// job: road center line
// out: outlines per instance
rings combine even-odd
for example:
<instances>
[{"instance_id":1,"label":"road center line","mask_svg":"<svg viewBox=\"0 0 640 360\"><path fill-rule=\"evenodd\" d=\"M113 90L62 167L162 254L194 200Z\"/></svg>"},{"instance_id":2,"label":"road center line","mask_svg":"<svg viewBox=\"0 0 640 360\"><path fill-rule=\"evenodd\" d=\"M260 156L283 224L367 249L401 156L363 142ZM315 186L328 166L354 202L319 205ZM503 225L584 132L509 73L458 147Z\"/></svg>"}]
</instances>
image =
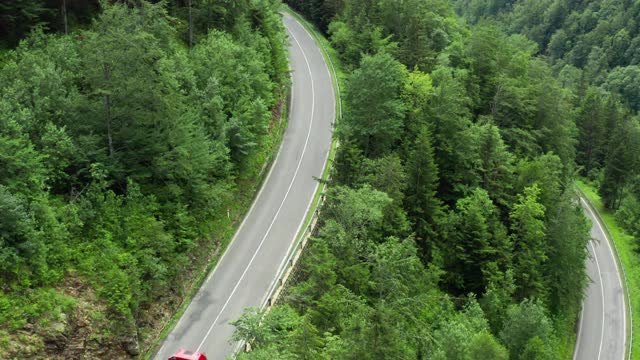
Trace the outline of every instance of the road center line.
<instances>
[{"instance_id":1,"label":"road center line","mask_svg":"<svg viewBox=\"0 0 640 360\"><path fill-rule=\"evenodd\" d=\"M276 285L278 278L286 264L287 260L299 234L306 220L306 216L301 219L298 227L282 260L278 268L276 275L272 281L268 290L263 297L260 303L261 304L260 309L263 309L267 306L268 298ZM296 24L311 38L312 42L316 43L315 39L309 34L296 18L292 18L293 22ZM304 214L308 215L314 199L315 194L310 199ZM236 354L243 345L244 341L238 341L234 349L234 353ZM323 171L328 165L330 151L328 151L324 162ZM323 61L327 74L331 79L331 74L329 69L327 63ZM331 118L335 120L336 116L335 103L333 109L333 114ZM313 194L317 193L320 184L319 181L314 189ZM332 93L332 98L336 99L335 92L332 85L331 89ZM294 92L290 94L292 99ZM289 32L292 32L288 29Z\"/></svg>"},{"instance_id":2,"label":"road center line","mask_svg":"<svg viewBox=\"0 0 640 360\"><path fill-rule=\"evenodd\" d=\"M317 192L321 182L318 182L313 192L313 195L310 199L304 214L306 216L302 218L296 231L294 234L289 246L278 268L276 275L272 281L268 291L263 297L261 301L261 308L265 307L267 303L269 294L273 289L278 279L278 276L285 265L289 255L304 224L310 209L313 203L314 197ZM314 38L306 30L296 19L292 18L293 22L301 28L303 32L307 34L313 43L316 43ZM330 154L329 150L325 159L322 172L328 164ZM331 78L330 72L326 62L323 61L327 75ZM335 105L334 103L332 119L336 117ZM333 99L335 99L335 93L332 86L331 88ZM288 29L287 30L293 35L293 33Z\"/></svg>"},{"instance_id":3,"label":"road center line","mask_svg":"<svg viewBox=\"0 0 640 360\"><path fill-rule=\"evenodd\" d=\"M222 308L212 323L196 350L199 351L212 331L217 322L229 303L248 271L264 243L272 228L286 200L295 181L305 155L312 129L315 106L315 92L313 78L313 74L307 57L302 47L291 31L290 33L302 53L309 73L311 86L312 102L310 116L309 129L305 140L304 147L292 179L290 183L283 199L267 230L264 235L237 283L235 285L231 293L225 302Z\"/></svg>"},{"instance_id":4,"label":"road center line","mask_svg":"<svg viewBox=\"0 0 640 360\"><path fill-rule=\"evenodd\" d=\"M599 278L600 288L601 292L602 310L602 315L601 334L598 355L598 360L600 360L603 342L604 337L605 317L605 308L604 293L603 280L601 271L596 251L593 245L593 239L589 243L589 244L593 252L595 262L597 267Z\"/></svg>"}]
</instances>

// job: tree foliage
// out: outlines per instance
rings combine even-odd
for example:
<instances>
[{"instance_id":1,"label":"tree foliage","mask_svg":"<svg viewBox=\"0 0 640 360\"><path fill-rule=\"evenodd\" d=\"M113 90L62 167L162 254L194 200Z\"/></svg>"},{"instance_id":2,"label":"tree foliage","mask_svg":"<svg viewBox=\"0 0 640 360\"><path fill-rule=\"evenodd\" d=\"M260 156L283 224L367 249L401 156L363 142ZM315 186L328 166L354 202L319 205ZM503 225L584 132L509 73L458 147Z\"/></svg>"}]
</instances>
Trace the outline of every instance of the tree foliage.
<instances>
[{"instance_id":1,"label":"tree foliage","mask_svg":"<svg viewBox=\"0 0 640 360\"><path fill-rule=\"evenodd\" d=\"M365 156L372 157L383 155L396 144L402 129L405 107L400 97L400 92L407 76L405 68L389 54L382 53L371 56L365 56L362 60L360 68L354 71L349 80L346 91L345 101L348 105L346 109L344 124L340 129L362 149Z\"/></svg>"},{"instance_id":2,"label":"tree foliage","mask_svg":"<svg viewBox=\"0 0 640 360\"><path fill-rule=\"evenodd\" d=\"M250 342L255 350L246 358L393 358L476 359L481 355L498 359L563 358L561 345L576 316L587 280L584 267L589 228L570 187L576 171L598 181L607 206L618 209L628 228L637 231L640 136L638 121L638 7L623 0L570 2L563 1L459 0L454 3L472 25L462 23L445 0L378 1L292 0L286 2L313 20L328 37L348 73L345 77L345 117L336 130L340 145L319 224L281 306L266 314L251 308L236 323L236 339ZM115 337L138 327L147 308L166 294L182 291L175 286L225 218L228 207L259 168L259 160L288 83L285 36L275 0L83 3L69 0L65 8L54 2L33 0L0 5L0 35L9 51L0 60L0 234L0 310L15 308L9 316L0 311L0 323L13 331L73 307L55 288L71 275L80 277L106 306Z\"/></svg>"},{"instance_id":3,"label":"tree foliage","mask_svg":"<svg viewBox=\"0 0 640 360\"><path fill-rule=\"evenodd\" d=\"M596 181L606 206L614 210L619 208L625 191L634 175L629 169L636 169L635 159L624 152L635 148L638 136L633 125L628 125L640 110L638 102L640 95L638 84L640 52L640 34L637 30L637 20L640 8L637 3L624 0L567 2L562 0L519 1L456 0L457 8L472 24L493 23L509 32L525 35L537 45L533 50L538 54L545 55L555 74L562 78L565 89L560 91L553 83L541 82L543 91L540 95L550 106L544 111L559 114L558 107L573 106L577 131L576 162L582 175ZM572 158L572 150L554 136L562 132L573 132L572 126L558 117L553 127L547 126L550 131L539 133L551 141L544 141L552 146L544 150L553 150L565 163ZM621 125L631 134L623 139L619 131ZM627 207L626 215L634 217L637 212L630 213ZM528 83L537 83L534 76ZM629 201L635 201L632 194Z\"/></svg>"},{"instance_id":4,"label":"tree foliage","mask_svg":"<svg viewBox=\"0 0 640 360\"><path fill-rule=\"evenodd\" d=\"M280 106L288 80L284 30L274 1L232 3L216 2L219 9L233 11L235 24L213 22L215 14L198 11L197 41L189 51L180 38L182 22L171 14L180 15L179 4L136 2L99 3L86 2L84 9L77 1L67 1L68 35L54 33L63 32L49 0L0 5L3 21L0 35L7 45L20 44L3 54L0 64L0 190L0 285L0 327L14 330L48 326L73 313L67 296L60 291L70 279L91 289L97 304L105 304L105 334L114 338L137 332L136 327L148 326L144 312L157 302L168 301L167 293L180 299L182 278L219 240L217 226L227 223L227 209L247 184L237 179L254 176L262 165L259 160L270 137L272 110ZM8 303L12 310L5 317L4 308ZM37 23L46 25L27 33ZM51 357L39 349L39 356ZM206 2L193 2L202 8ZM17 24L8 30L6 24Z\"/></svg>"}]
</instances>

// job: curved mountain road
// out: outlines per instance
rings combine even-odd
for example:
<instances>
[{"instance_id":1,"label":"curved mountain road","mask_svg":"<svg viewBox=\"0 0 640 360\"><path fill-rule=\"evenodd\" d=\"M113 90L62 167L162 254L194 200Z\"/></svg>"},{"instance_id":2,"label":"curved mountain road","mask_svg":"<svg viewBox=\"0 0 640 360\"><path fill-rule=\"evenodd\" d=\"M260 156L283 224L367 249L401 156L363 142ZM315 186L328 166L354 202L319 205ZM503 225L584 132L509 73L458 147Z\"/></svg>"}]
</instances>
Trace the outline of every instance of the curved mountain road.
<instances>
[{"instance_id":1,"label":"curved mountain road","mask_svg":"<svg viewBox=\"0 0 640 360\"><path fill-rule=\"evenodd\" d=\"M289 15L284 13L284 21L290 40L289 54L292 71L292 91L288 126L278 155L258 195L231 243L217 265L190 304L182 317L164 341L155 358L165 360L180 348L202 351L210 360L223 359L232 354L237 345L230 340L235 327L228 323L239 318L245 307L261 307L265 302L267 294L303 223L319 183L313 177L320 177L326 164L332 141L332 126L335 116L335 98L330 73L318 46L302 25Z\"/></svg>"},{"instance_id":2,"label":"curved mountain road","mask_svg":"<svg viewBox=\"0 0 640 360\"><path fill-rule=\"evenodd\" d=\"M581 205L592 222L591 235L592 239L588 246L590 257L587 262L587 272L591 280L587 288L579 323L576 345L573 360L624 360L627 343L627 319L624 289L621 276L611 243L594 211L585 200L581 198Z\"/></svg>"}]
</instances>

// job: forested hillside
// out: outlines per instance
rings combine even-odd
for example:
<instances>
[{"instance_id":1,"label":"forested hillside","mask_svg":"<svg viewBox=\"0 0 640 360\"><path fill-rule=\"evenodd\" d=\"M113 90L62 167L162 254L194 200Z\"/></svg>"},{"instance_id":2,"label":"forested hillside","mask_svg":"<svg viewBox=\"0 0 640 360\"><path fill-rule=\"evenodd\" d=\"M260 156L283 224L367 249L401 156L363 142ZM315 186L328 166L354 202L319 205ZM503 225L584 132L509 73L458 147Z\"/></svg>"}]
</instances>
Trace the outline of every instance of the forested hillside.
<instances>
[{"instance_id":1,"label":"forested hillside","mask_svg":"<svg viewBox=\"0 0 640 360\"><path fill-rule=\"evenodd\" d=\"M579 177L590 180L630 234L640 240L640 2L631 0L284 0L323 32L337 55L336 64L342 71L344 115L334 132L339 144L318 225L284 294L268 314L249 308L237 322L235 338L250 343L252 351L238 356L245 359L566 359L572 357L576 324L587 279L585 271L589 225L579 205L573 182ZM167 1L27 0L0 2L0 358L131 358L145 351L206 269L223 250L250 200L281 134L289 81L285 37L278 0L185 0Z\"/></svg>"},{"instance_id":2,"label":"forested hillside","mask_svg":"<svg viewBox=\"0 0 640 360\"><path fill-rule=\"evenodd\" d=\"M640 120L638 113L640 106L640 2L628 0L594 1L536 0L510 1L490 0L456 0L458 8L471 23L493 22L508 32L523 34L537 43L536 53L544 57L564 86L572 94L577 134L576 160L580 174L594 180L607 207L618 212L619 220L630 234L640 240Z\"/></svg>"},{"instance_id":3,"label":"forested hillside","mask_svg":"<svg viewBox=\"0 0 640 360\"><path fill-rule=\"evenodd\" d=\"M575 339L574 328L587 279L585 271L589 225L579 207L573 183L580 143L578 97L540 54L538 44L522 35L510 35L499 24L484 22L469 27L454 12L454 4L446 0L372 1L287 1L317 25L329 38L347 75L344 86L344 116L336 131L340 144L317 231L305 251L295 277L280 305L264 316L251 308L236 322L236 338L251 343L253 350L241 356L250 359L558 359L571 357Z\"/></svg>"},{"instance_id":4,"label":"forested hillside","mask_svg":"<svg viewBox=\"0 0 640 360\"><path fill-rule=\"evenodd\" d=\"M122 358L135 355L146 347L189 290L189 286L231 236L233 227L251 199L261 171L281 132L280 117L288 87L288 70L284 34L277 1L161 2L88 2L66 1L64 28L60 26L60 9L44 1L1 3L2 37L6 49L0 58L0 358Z\"/></svg>"}]
</instances>

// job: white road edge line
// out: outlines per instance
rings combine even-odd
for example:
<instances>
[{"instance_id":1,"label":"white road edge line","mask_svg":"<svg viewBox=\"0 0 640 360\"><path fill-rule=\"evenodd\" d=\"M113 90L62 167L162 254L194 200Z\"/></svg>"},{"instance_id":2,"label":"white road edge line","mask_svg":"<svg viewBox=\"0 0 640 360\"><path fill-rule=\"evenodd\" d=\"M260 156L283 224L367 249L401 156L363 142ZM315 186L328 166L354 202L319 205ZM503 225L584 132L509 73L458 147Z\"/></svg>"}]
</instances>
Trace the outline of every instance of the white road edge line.
<instances>
[{"instance_id":1,"label":"white road edge line","mask_svg":"<svg viewBox=\"0 0 640 360\"><path fill-rule=\"evenodd\" d=\"M273 163L270 168L268 173L265 179L249 210L243 219L234 236L227 247L227 251L225 251L220 259L207 279L205 285L212 278L230 248L236 238L241 231L250 215L253 211L265 188L280 157L281 152L285 141L282 141ZM289 110L289 112L291 108L291 104Z\"/></svg>"},{"instance_id":2,"label":"white road edge line","mask_svg":"<svg viewBox=\"0 0 640 360\"><path fill-rule=\"evenodd\" d=\"M280 144L278 151L274 160L270 167L269 171L262 184L259 191L249 209L228 245L226 249L209 275L204 284L207 284L216 272L218 268L234 243L238 235L241 231L250 215L252 213L266 186L269 181L273 171L277 164L284 145L284 140ZM185 316L181 316L174 328L179 328ZM290 96L290 103L288 111L291 111L293 102L293 91ZM161 354L166 342L164 340L156 355ZM199 288L198 293L203 289Z\"/></svg>"},{"instance_id":3,"label":"white road edge line","mask_svg":"<svg viewBox=\"0 0 640 360\"><path fill-rule=\"evenodd\" d=\"M623 292L622 301L623 327L623 346L624 350L623 352L622 359L624 360L624 355L626 351L627 331L626 306L624 288L622 282L620 271L618 265L618 259L614 254L610 243L611 241L604 230L598 218L594 213L589 205L584 199L585 198L580 197L581 201L585 204L587 209L598 226L605 239L611 256L614 261L614 265L616 269L616 274L618 279L619 285ZM604 301L603 303L603 313L604 311ZM604 327L604 321L603 323L603 329Z\"/></svg>"},{"instance_id":4,"label":"white road edge line","mask_svg":"<svg viewBox=\"0 0 640 360\"><path fill-rule=\"evenodd\" d=\"M244 278L270 232L287 198L294 183L305 155L311 133L313 122L315 106L315 92L313 80L313 74L307 58L302 47L295 37L293 36L304 57L310 77L312 98L311 113L308 133L305 140L304 147L292 179L281 203L268 228L242 274L240 278L237 282L228 298L225 302L222 308L216 317L196 350L198 352L210 334L221 315L224 311Z\"/></svg>"}]
</instances>

